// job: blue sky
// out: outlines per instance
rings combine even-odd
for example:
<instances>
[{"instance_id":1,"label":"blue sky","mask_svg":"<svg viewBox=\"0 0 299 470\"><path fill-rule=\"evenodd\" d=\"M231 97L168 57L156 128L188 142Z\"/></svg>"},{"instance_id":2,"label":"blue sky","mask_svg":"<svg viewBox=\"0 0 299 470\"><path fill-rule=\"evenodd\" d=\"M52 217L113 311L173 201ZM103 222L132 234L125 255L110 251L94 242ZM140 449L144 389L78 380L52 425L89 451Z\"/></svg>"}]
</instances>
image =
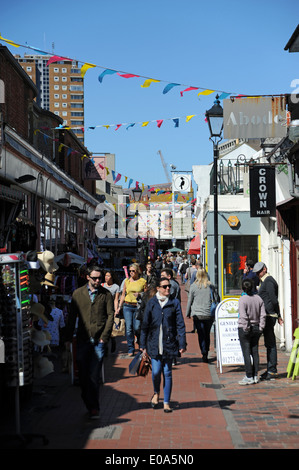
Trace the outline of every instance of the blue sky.
<instances>
[{"instance_id":1,"label":"blue sky","mask_svg":"<svg viewBox=\"0 0 299 470\"><path fill-rule=\"evenodd\" d=\"M128 130L123 126L117 130L100 127L85 133L85 146L92 152L108 152L116 154L116 171L130 179L149 185L163 183L167 180L157 151L161 150L170 172L170 163L182 171L192 171L192 165L212 163L213 153L207 125L204 120L205 111L212 106L216 94L198 97L199 90L180 93L187 86L220 90L236 94L269 94L292 93L291 80L299 79L298 54L291 54L283 49L299 22L299 2L295 0L274 0L242 2L234 0L208 2L199 0L180 1L176 0L113 0L59 2L13 0L1 8L0 35L21 44L27 44L51 52L54 42L54 53L107 68L160 80L146 88L141 87L145 79L139 78L124 79L116 75L106 76L101 84L97 78L103 70L97 67L88 70L85 76L85 127L110 124L137 123ZM164 87L169 82L183 84L163 95ZM24 54L27 49L8 46L12 53ZM160 129L155 122L143 127L140 123L165 119ZM179 127L175 128L171 118L179 117ZM187 124L185 116L195 115ZM127 186L123 177L118 183Z\"/></svg>"}]
</instances>

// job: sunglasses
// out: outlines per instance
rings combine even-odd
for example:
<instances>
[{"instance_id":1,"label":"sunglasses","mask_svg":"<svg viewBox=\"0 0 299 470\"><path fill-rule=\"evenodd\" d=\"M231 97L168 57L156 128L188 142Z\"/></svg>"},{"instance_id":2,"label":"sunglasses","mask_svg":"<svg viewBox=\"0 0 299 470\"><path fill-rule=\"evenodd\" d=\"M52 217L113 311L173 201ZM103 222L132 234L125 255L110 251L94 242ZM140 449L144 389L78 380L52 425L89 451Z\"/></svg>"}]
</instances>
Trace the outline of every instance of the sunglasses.
<instances>
[{"instance_id":1,"label":"sunglasses","mask_svg":"<svg viewBox=\"0 0 299 470\"><path fill-rule=\"evenodd\" d=\"M101 277L95 277L89 276L91 280L92 279L94 281L100 281L101 279Z\"/></svg>"},{"instance_id":2,"label":"sunglasses","mask_svg":"<svg viewBox=\"0 0 299 470\"><path fill-rule=\"evenodd\" d=\"M129 272L137 272L134 270L129 270Z\"/></svg>"},{"instance_id":3,"label":"sunglasses","mask_svg":"<svg viewBox=\"0 0 299 470\"><path fill-rule=\"evenodd\" d=\"M170 290L171 286L170 284L166 285L162 285L158 287L165 289L169 288Z\"/></svg>"}]
</instances>

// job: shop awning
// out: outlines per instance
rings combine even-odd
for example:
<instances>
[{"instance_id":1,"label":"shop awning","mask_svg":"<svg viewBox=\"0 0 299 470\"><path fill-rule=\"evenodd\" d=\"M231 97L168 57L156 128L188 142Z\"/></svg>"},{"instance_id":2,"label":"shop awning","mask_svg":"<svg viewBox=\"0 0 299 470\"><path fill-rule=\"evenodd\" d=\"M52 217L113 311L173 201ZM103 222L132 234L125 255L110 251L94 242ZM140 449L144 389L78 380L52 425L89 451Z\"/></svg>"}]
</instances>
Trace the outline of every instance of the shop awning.
<instances>
[{"instance_id":1,"label":"shop awning","mask_svg":"<svg viewBox=\"0 0 299 470\"><path fill-rule=\"evenodd\" d=\"M192 254L196 255L200 254L200 235L198 235L192 239L190 245L188 252L188 254Z\"/></svg>"},{"instance_id":2,"label":"shop awning","mask_svg":"<svg viewBox=\"0 0 299 470\"><path fill-rule=\"evenodd\" d=\"M82 265L86 262L84 258L76 254L69 252L67 252L67 253L59 255L55 257L55 262L67 267L68 266L71 264L77 264L81 266Z\"/></svg>"}]
</instances>

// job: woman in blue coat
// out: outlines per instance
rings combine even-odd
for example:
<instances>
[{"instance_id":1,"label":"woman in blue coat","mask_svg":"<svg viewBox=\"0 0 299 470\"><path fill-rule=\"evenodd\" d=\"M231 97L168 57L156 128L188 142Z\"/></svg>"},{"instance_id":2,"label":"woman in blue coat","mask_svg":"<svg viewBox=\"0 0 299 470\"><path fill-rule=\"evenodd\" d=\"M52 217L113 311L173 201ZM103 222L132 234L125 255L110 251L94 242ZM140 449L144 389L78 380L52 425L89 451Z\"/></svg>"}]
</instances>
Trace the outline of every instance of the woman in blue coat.
<instances>
[{"instance_id":1,"label":"woman in blue coat","mask_svg":"<svg viewBox=\"0 0 299 470\"><path fill-rule=\"evenodd\" d=\"M159 401L161 378L161 374L163 374L164 408L165 413L173 412L169 405L172 388L172 362L174 358L186 351L186 337L185 326L180 304L178 300L169 298L171 285L168 278L160 278L158 282L156 295L148 301L144 314L141 328L140 349L147 352L151 358L152 364L152 378L154 390L154 394L151 400L151 404L152 408L157 408Z\"/></svg>"}]
</instances>

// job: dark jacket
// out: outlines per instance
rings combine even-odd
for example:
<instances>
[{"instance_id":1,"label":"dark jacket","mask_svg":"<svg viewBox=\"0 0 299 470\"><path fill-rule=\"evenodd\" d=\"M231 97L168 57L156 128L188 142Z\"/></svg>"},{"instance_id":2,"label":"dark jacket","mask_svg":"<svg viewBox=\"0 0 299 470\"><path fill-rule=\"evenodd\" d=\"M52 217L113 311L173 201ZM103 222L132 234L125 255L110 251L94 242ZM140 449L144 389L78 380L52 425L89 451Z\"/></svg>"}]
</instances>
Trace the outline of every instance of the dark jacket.
<instances>
[{"instance_id":1,"label":"dark jacket","mask_svg":"<svg viewBox=\"0 0 299 470\"><path fill-rule=\"evenodd\" d=\"M186 349L186 337L185 326L180 304L180 302L176 299L169 299L162 309L156 295L147 302L141 329L140 348L146 349L150 357L156 358L159 354L159 340L160 326L162 323L163 339L163 357L171 358L179 355L179 349Z\"/></svg>"},{"instance_id":2,"label":"dark jacket","mask_svg":"<svg viewBox=\"0 0 299 470\"><path fill-rule=\"evenodd\" d=\"M268 275L261 280L261 284L259 289L258 294L264 302L266 313L268 315L280 317L280 311L278 299L278 284L272 276Z\"/></svg>"},{"instance_id":3,"label":"dark jacket","mask_svg":"<svg viewBox=\"0 0 299 470\"><path fill-rule=\"evenodd\" d=\"M108 342L111 334L114 318L114 305L113 298L110 292L101 286L99 286L97 294L94 301L91 302L87 286L86 285L75 290L72 297L66 332L66 341L71 341L73 336L77 316L79 319L76 335L78 343L87 342L92 338L97 341L101 339L105 342Z\"/></svg>"}]
</instances>

